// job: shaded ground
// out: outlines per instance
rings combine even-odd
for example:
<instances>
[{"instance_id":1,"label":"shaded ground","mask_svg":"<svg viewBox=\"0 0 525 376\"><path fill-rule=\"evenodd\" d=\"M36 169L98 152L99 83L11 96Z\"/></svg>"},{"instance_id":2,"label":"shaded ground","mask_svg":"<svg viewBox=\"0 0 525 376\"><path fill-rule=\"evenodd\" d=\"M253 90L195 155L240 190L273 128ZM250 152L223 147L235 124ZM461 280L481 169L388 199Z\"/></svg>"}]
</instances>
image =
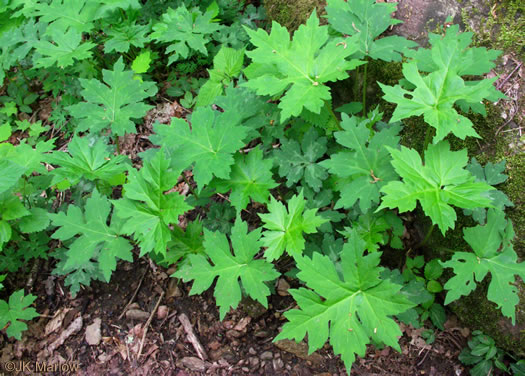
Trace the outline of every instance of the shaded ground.
<instances>
[{"instance_id":1,"label":"shaded ground","mask_svg":"<svg viewBox=\"0 0 525 376\"><path fill-rule=\"evenodd\" d=\"M334 357L330 346L308 356L305 342L298 345L291 341L271 343L285 320L281 313L294 306L293 300L286 292L287 283L281 282L278 287L278 293L271 296L269 310L257 304L245 301L242 307L229 313L223 322L219 321L213 297L209 291L201 296L188 297L189 285L177 285L176 280L168 277L167 271L144 262L134 264L122 263L113 275L110 284L96 283L80 292L75 299L69 297L61 279L49 276L49 271L41 271L39 276L46 282L36 284L34 294L38 295L37 310L45 314L39 320L31 323L22 341L6 341L5 336L0 337L0 361L46 361L50 363L78 362L80 375L270 375L345 375L345 369L339 357ZM447 322L447 331L437 333L437 340L429 346L420 336L422 330L402 326L404 334L400 341L402 353L386 348L381 350L370 347L365 358L357 360L352 369L353 375L464 375L468 374L456 358L465 343L468 330L457 328L453 318ZM73 331L56 350L46 352L49 346L69 331ZM100 318L100 335L88 327ZM203 346L200 354L194 346L198 341ZM136 296L129 308L124 309L136 291ZM185 328L183 315L187 316L190 325ZM191 330L197 340L191 340ZM148 326L147 321L151 314L152 318Z\"/></svg>"}]
</instances>

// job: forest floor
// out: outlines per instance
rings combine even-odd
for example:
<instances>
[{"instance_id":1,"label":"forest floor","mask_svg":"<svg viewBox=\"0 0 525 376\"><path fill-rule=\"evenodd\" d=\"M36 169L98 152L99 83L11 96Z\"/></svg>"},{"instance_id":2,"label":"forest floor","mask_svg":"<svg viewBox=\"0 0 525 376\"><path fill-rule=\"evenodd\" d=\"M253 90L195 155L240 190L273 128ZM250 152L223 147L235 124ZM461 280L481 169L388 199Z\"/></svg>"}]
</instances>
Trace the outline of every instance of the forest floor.
<instances>
[{"instance_id":1,"label":"forest floor","mask_svg":"<svg viewBox=\"0 0 525 376\"><path fill-rule=\"evenodd\" d=\"M41 270L33 293L38 296L37 310L43 314L38 320L30 323L22 341L10 341L0 344L0 364L14 360L18 370L23 366L22 362L77 367L79 375L289 375L346 375L344 366L339 357L334 357L328 346L308 356L306 343L290 341L272 342L284 322L283 312L293 307L295 301L287 294L288 281L281 279L267 309L256 303L245 301L221 322L212 294L208 292L200 296L189 296L189 285L177 284L175 279L169 278L168 271L144 260L141 264L121 263L109 284L97 283L83 290L73 299L63 286L61 279L51 275L49 270ZM436 341L429 346L421 335L423 330L401 325L404 335L400 340L401 354L388 347L381 349L370 346L365 357L356 361L352 369L352 375L467 375L468 371L458 361L458 354L465 345L469 330L460 326L454 316L449 316L445 331L436 331Z\"/></svg>"}]
</instances>

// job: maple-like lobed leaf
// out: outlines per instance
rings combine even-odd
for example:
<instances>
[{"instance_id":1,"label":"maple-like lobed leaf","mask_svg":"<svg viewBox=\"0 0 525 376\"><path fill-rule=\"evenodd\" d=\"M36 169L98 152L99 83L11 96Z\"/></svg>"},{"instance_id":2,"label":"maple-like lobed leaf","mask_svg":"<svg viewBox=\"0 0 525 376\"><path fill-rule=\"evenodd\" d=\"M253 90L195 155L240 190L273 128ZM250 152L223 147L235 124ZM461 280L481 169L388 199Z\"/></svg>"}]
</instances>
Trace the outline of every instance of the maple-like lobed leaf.
<instances>
[{"instance_id":1,"label":"maple-like lobed leaf","mask_svg":"<svg viewBox=\"0 0 525 376\"><path fill-rule=\"evenodd\" d=\"M286 338L300 341L308 334L309 352L313 352L329 340L336 355L340 354L349 373L356 354L364 357L367 345L373 340L391 346L400 351L397 338L402 334L398 325L391 317L407 310L414 306L400 291L401 286L379 276L382 269L379 265L381 252L364 255L365 243L355 232L351 233L349 241L344 245L341 255L341 276L328 256L315 252L311 258L298 255L295 258L299 272L297 276L312 290L305 289L289 290L300 308L287 311L284 316L290 321L284 325L281 333L275 338L273 342Z\"/></svg>"},{"instance_id":2,"label":"maple-like lobed leaf","mask_svg":"<svg viewBox=\"0 0 525 376\"><path fill-rule=\"evenodd\" d=\"M170 43L165 53L175 52L169 56L168 65L182 58L188 58L192 49L205 55L209 54L205 45L211 40L210 35L214 32L220 29L220 25L213 21L214 15L210 10L203 14L198 10L189 11L184 4L175 9L169 8L162 16L162 21L153 25L153 32L150 37L161 42Z\"/></svg>"},{"instance_id":3,"label":"maple-like lobed leaf","mask_svg":"<svg viewBox=\"0 0 525 376\"><path fill-rule=\"evenodd\" d=\"M191 122L191 129L185 120L173 118L170 125L156 124L154 128L156 134L151 137L152 142L163 146L177 153L181 165L188 167L194 163L193 172L195 180L200 190L215 177L223 179L230 179L231 167L234 163L234 153L244 145L243 141L249 129L239 124L239 115L231 111L222 113L205 107L199 107L192 113Z\"/></svg>"},{"instance_id":4,"label":"maple-like lobed leaf","mask_svg":"<svg viewBox=\"0 0 525 376\"><path fill-rule=\"evenodd\" d=\"M317 232L317 228L328 220L316 214L318 209L309 209L305 211L305 202L302 190L298 195L293 196L288 202L288 211L282 203L278 201L272 196L268 205L269 214L258 214L264 223L263 227L267 230L263 232L262 242L267 248L264 255L269 261L277 259L285 252L293 256L300 255L305 247L305 242L303 233L310 234Z\"/></svg>"},{"instance_id":5,"label":"maple-like lobed leaf","mask_svg":"<svg viewBox=\"0 0 525 376\"><path fill-rule=\"evenodd\" d=\"M270 194L270 189L275 188L278 184L272 179L272 168L273 162L272 158L264 158L262 149L257 147L247 154L237 154L230 174L230 178L226 180L222 179L218 179L211 182L211 186L215 187L219 192L224 193L231 190L230 196L229 196L232 206L234 206L238 212L246 208L251 199L260 203L268 203Z\"/></svg>"},{"instance_id":6,"label":"maple-like lobed leaf","mask_svg":"<svg viewBox=\"0 0 525 376\"><path fill-rule=\"evenodd\" d=\"M247 295L261 303L265 307L267 307L267 298L271 293L265 282L271 281L279 277L279 273L275 270L272 264L264 260L254 258L262 246L260 239L261 235L261 228L248 233L248 224L238 217L232 229L231 239L233 254L227 238L223 233L204 230L204 247L207 255L213 264L211 266L205 255L189 255L191 265L187 263L172 276L182 279L186 282L194 280L190 295L199 294L208 289L217 277L217 281L214 293L220 313L220 317L222 321L230 308L236 309L242 297L241 286Z\"/></svg>"},{"instance_id":7,"label":"maple-like lobed leaf","mask_svg":"<svg viewBox=\"0 0 525 376\"><path fill-rule=\"evenodd\" d=\"M313 127L309 131L304 134L301 143L294 140L284 139L281 140L281 148L275 152L275 159L279 166L279 174L287 179L286 185L290 187L301 180L305 184L311 187L314 191L319 192L323 182L328 176L326 169L321 164L316 162L325 154L327 147L327 139L324 137L319 137L318 133Z\"/></svg>"},{"instance_id":8,"label":"maple-like lobed leaf","mask_svg":"<svg viewBox=\"0 0 525 376\"><path fill-rule=\"evenodd\" d=\"M461 76L466 75L478 75L488 72L493 66L492 60L499 56L500 51L488 51L483 48L468 48L472 38L472 33L458 33L459 28L456 24L448 29L444 37L433 35L430 40L432 47L428 49L420 49L415 52L406 52L414 58L407 63L403 64L403 73L406 79L416 88L412 91L406 90L399 85L391 86L379 84L385 94L384 99L397 105L392 117L391 121L396 121L413 116L423 115L426 122L436 129L436 134L433 139L433 144L441 141L450 133L461 139L472 137L480 137L474 129L471 121L466 117L458 113L454 108L455 103L465 110L472 109L480 113L485 113L484 106L480 103L484 99L491 99L502 98L501 94L494 88L493 83L497 78L465 82ZM429 72L424 76L418 71Z\"/></svg>"},{"instance_id":9,"label":"maple-like lobed leaf","mask_svg":"<svg viewBox=\"0 0 525 376\"><path fill-rule=\"evenodd\" d=\"M174 187L181 173L181 169L171 169L169 160L165 156L164 149L159 149L151 160L145 162L142 168L138 171L134 169L129 170L128 182L124 186L124 195L122 199L113 201L117 216L126 220L122 230L127 234L132 235L139 243L141 248L140 256L152 251L165 256L167 245L171 238L172 232L168 225L173 224L178 224L178 217L192 208L178 192L164 193Z\"/></svg>"},{"instance_id":10,"label":"maple-like lobed leaf","mask_svg":"<svg viewBox=\"0 0 525 376\"><path fill-rule=\"evenodd\" d=\"M91 42L82 42L82 36L80 32L71 29L65 33L58 31L53 31L51 34L51 38L54 44L46 40L41 40L35 44L35 49L42 56L34 58L35 67L44 68L48 68L56 64L58 67L63 68L74 64L74 60L83 60L91 57L92 55L91 49L96 45Z\"/></svg>"},{"instance_id":11,"label":"maple-like lobed leaf","mask_svg":"<svg viewBox=\"0 0 525 376\"><path fill-rule=\"evenodd\" d=\"M356 60L345 60L358 48L342 40L330 39L328 32L328 26L319 26L319 19L314 11L305 25L301 25L295 33L291 42L288 30L274 21L269 35L262 28L255 31L244 27L256 49L245 52L254 62L245 70L245 74L250 80L242 85L252 89L260 95L276 95L286 91L279 105L281 109L281 122L293 116L299 116L305 108L314 113L319 114L326 101L331 100L330 89L324 83L331 81L341 80L348 77L347 71L353 69L364 62Z\"/></svg>"},{"instance_id":12,"label":"maple-like lobed leaf","mask_svg":"<svg viewBox=\"0 0 525 376\"><path fill-rule=\"evenodd\" d=\"M133 79L134 73L130 70L125 72L122 56L114 65L113 71L103 70L103 77L105 84L95 79L79 79L83 89L81 93L86 101L67 107L72 116L80 120L76 131L87 131L96 132L109 127L115 135L122 136L126 133L136 133L135 123L130 119L143 117L152 106L141 101L156 94L157 88L154 82L143 82Z\"/></svg>"},{"instance_id":13,"label":"maple-like lobed leaf","mask_svg":"<svg viewBox=\"0 0 525 376\"><path fill-rule=\"evenodd\" d=\"M109 200L95 189L86 203L84 213L78 206L69 205L66 213L60 212L56 214L50 213L48 215L54 226L61 226L53 233L52 238L64 241L74 238L67 251L67 259L64 268L82 268L84 264L95 258L106 282L109 282L112 273L116 268L116 258L128 261L134 260L131 251L132 247L127 240L119 236L124 233L117 220L112 219L110 226L106 223L111 210L111 204Z\"/></svg>"},{"instance_id":14,"label":"maple-like lobed leaf","mask_svg":"<svg viewBox=\"0 0 525 376\"><path fill-rule=\"evenodd\" d=\"M425 165L416 151L402 146L400 150L388 148L393 160L392 165L398 174L403 178L403 182L397 181L391 182L382 188L381 192L385 194L378 210L385 208L398 208L400 212L404 212L414 210L418 201L420 202L425 214L429 216L434 224L437 224L444 235L448 228L453 228L457 217L452 205L463 208L491 207L491 200L488 196L488 191L495 189L484 182L475 182L475 178L464 168L467 163L467 149L456 152L451 151L448 141L442 141L437 144L430 145L425 153Z\"/></svg>"},{"instance_id":15,"label":"maple-like lobed leaf","mask_svg":"<svg viewBox=\"0 0 525 376\"><path fill-rule=\"evenodd\" d=\"M67 179L73 185L77 184L81 178L93 181L99 179L108 182L117 175L127 171L129 167L129 158L123 155L119 155L112 158L108 158L108 147L102 139L94 140L84 136L83 138L76 136L68 144L68 153L64 152L56 151L46 157L48 163L57 164L59 167L51 171L54 176L52 185Z\"/></svg>"},{"instance_id":16,"label":"maple-like lobed leaf","mask_svg":"<svg viewBox=\"0 0 525 376\"><path fill-rule=\"evenodd\" d=\"M456 252L450 260L440 263L443 267L452 268L455 275L447 281L444 287L447 291L445 304L449 304L463 296L469 295L490 271L491 279L488 289L487 298L498 305L504 316L509 317L515 326L515 320L516 306L519 302L518 290L515 284L515 275L518 275L521 279L525 279L525 262L517 263L517 255L512 246L512 240L515 235L511 222L505 219L505 215L503 211L496 209L489 209L487 217L487 224L464 229L464 238L472 248L473 253L465 252Z\"/></svg>"},{"instance_id":17,"label":"maple-like lobed leaf","mask_svg":"<svg viewBox=\"0 0 525 376\"><path fill-rule=\"evenodd\" d=\"M21 341L21 333L27 329L27 325L19 320L30 320L39 316L35 309L29 306L36 300L36 296L31 294L27 295L24 295L24 290L19 290L11 294L8 301L0 300L0 327L4 328L9 323L6 332L9 337L13 337Z\"/></svg>"},{"instance_id":18,"label":"maple-like lobed leaf","mask_svg":"<svg viewBox=\"0 0 525 376\"><path fill-rule=\"evenodd\" d=\"M335 138L339 144L350 150L333 154L329 160L324 161L319 164L328 169L330 173L334 174L342 178L348 178L349 183L342 186L341 191L341 197L337 202L334 208L350 208L357 202L362 213L366 213L371 208L379 204L381 189L390 182L398 180L398 176L390 165L391 159L387 147L398 148L400 138L398 134L401 129L399 125L391 125L374 134L366 125L367 120L361 120L356 117L350 117L343 112L341 126L344 130L335 133Z\"/></svg>"},{"instance_id":19,"label":"maple-like lobed leaf","mask_svg":"<svg viewBox=\"0 0 525 376\"><path fill-rule=\"evenodd\" d=\"M386 61L400 61L403 54L407 52L410 48L416 47L417 43L411 41L399 36L388 36L380 39L376 39L391 26L402 22L391 17L391 14L396 11L396 3L391 3L377 2L374 0L355 0L351 1L337 0L328 0L326 8L327 17L331 26L344 35L349 35L348 42L358 46L358 51L351 57L361 58L368 56L373 59L380 59Z\"/></svg>"}]
</instances>

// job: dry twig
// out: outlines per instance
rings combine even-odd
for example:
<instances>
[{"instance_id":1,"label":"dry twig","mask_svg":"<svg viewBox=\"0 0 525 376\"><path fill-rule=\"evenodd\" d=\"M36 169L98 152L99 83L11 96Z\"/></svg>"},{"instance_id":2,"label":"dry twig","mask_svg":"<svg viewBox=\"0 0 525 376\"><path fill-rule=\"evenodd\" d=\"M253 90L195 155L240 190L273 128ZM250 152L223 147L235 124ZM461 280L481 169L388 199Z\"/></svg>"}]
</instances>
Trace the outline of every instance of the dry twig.
<instances>
[{"instance_id":1,"label":"dry twig","mask_svg":"<svg viewBox=\"0 0 525 376\"><path fill-rule=\"evenodd\" d=\"M200 343L195 335L191 324L187 316L182 312L178 317L188 337L188 339L193 346L197 353L197 354L201 360L207 360L207 355L203 347Z\"/></svg>"},{"instance_id":2,"label":"dry twig","mask_svg":"<svg viewBox=\"0 0 525 376\"><path fill-rule=\"evenodd\" d=\"M137 359L139 359L142 353L143 348L147 332L151 322L157 310L159 305L163 298L165 293L163 290L155 306L150 315L144 327L143 334L138 354L137 355Z\"/></svg>"}]
</instances>

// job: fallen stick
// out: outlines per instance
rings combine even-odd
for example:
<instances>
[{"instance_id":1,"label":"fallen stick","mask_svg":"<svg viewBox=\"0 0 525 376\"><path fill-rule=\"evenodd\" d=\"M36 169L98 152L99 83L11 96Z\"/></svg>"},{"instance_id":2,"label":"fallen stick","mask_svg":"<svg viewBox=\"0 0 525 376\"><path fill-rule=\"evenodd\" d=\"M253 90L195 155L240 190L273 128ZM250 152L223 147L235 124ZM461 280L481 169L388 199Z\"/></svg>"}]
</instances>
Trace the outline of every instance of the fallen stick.
<instances>
[{"instance_id":1,"label":"fallen stick","mask_svg":"<svg viewBox=\"0 0 525 376\"><path fill-rule=\"evenodd\" d=\"M121 314L119 315L118 320L121 320L125 313L127 309L132 303L136 296L140 288L144 278L148 270L147 267L146 269L142 275L137 287L134 292L132 296L124 308Z\"/></svg>"},{"instance_id":2,"label":"fallen stick","mask_svg":"<svg viewBox=\"0 0 525 376\"><path fill-rule=\"evenodd\" d=\"M193 346L197 353L197 354L201 360L207 360L207 354L195 335L191 324L187 316L182 312L178 317L178 318L182 325L187 335L188 339Z\"/></svg>"},{"instance_id":3,"label":"fallen stick","mask_svg":"<svg viewBox=\"0 0 525 376\"><path fill-rule=\"evenodd\" d=\"M164 296L165 292L163 290L160 296L145 325L141 342L139 350L137 357L137 361L139 359L142 353L143 348L147 332L151 322L157 310L160 303Z\"/></svg>"}]
</instances>

